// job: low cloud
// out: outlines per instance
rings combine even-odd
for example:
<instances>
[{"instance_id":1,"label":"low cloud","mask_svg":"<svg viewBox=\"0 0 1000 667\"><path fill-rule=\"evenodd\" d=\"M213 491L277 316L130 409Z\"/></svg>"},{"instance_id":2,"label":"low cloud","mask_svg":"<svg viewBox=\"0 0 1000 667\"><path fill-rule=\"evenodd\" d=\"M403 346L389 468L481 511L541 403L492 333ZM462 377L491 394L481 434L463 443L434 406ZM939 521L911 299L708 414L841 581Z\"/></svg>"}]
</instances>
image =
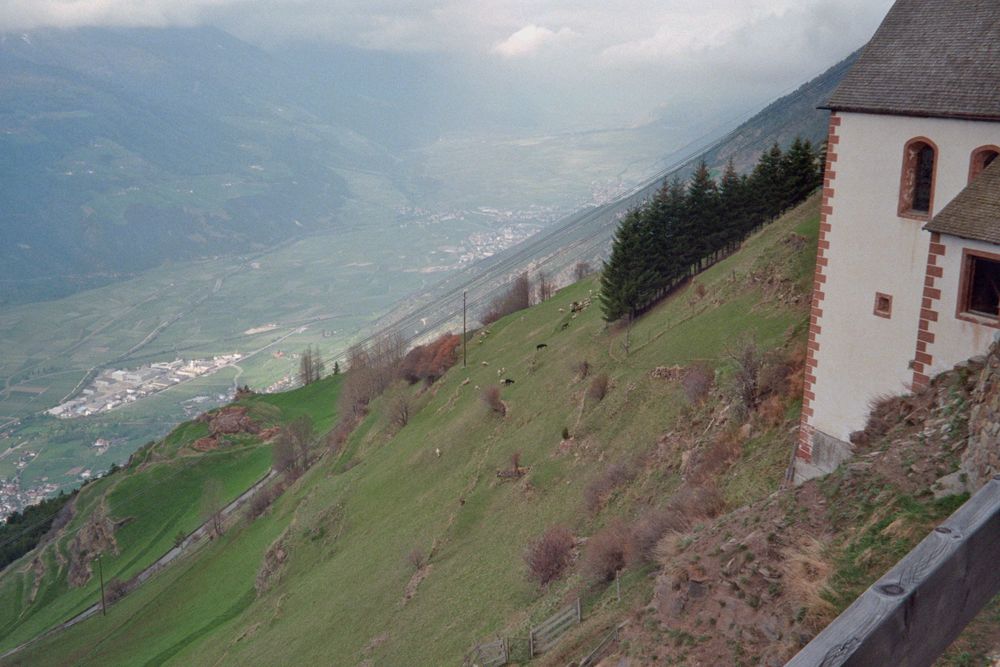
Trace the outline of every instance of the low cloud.
<instances>
[{"instance_id":1,"label":"low cloud","mask_svg":"<svg viewBox=\"0 0 1000 667\"><path fill-rule=\"evenodd\" d=\"M0 5L0 30L29 30L48 27L71 28L87 26L142 27L162 27L178 25L192 25L202 22L206 13L238 3L242 0L116 0L1 0Z\"/></svg>"},{"instance_id":2,"label":"low cloud","mask_svg":"<svg viewBox=\"0 0 1000 667\"><path fill-rule=\"evenodd\" d=\"M566 26L556 31L547 28L531 24L522 28L494 46L493 51L506 58L515 58L535 55L539 50L548 45L571 38L576 34Z\"/></svg>"},{"instance_id":3,"label":"low cloud","mask_svg":"<svg viewBox=\"0 0 1000 667\"><path fill-rule=\"evenodd\" d=\"M0 34L46 27L212 25L267 48L312 40L377 51L447 54L449 64L482 89L500 89L563 113L572 103L596 117L599 108L606 110L600 122L627 122L655 107L744 107L762 103L834 64L868 39L894 0L614 0L355 0L0 0Z\"/></svg>"}]
</instances>

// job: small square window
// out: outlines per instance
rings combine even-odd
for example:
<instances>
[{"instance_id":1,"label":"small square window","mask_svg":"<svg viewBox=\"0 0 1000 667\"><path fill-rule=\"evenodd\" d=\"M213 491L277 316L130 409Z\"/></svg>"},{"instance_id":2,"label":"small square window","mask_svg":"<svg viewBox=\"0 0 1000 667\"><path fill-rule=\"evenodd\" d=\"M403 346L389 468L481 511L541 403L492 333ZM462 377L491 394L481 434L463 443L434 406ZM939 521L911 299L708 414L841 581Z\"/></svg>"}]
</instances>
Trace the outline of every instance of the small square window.
<instances>
[{"instance_id":1,"label":"small square window","mask_svg":"<svg viewBox=\"0 0 1000 667\"><path fill-rule=\"evenodd\" d=\"M965 289L960 307L961 311L981 318L997 319L1000 312L1000 261L966 252L966 259L964 281Z\"/></svg>"},{"instance_id":2,"label":"small square window","mask_svg":"<svg viewBox=\"0 0 1000 667\"><path fill-rule=\"evenodd\" d=\"M892 296L884 293L876 293L875 298L874 309L873 311L876 316L887 318L891 318L892 306Z\"/></svg>"}]
</instances>

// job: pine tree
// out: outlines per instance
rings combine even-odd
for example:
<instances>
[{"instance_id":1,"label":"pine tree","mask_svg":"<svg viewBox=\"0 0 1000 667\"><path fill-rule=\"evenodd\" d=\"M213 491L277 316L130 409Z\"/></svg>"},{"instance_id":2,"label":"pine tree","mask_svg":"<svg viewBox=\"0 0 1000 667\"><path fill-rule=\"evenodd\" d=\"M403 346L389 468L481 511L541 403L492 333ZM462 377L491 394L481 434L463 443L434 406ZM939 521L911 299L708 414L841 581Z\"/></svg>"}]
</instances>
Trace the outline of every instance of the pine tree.
<instances>
[{"instance_id":1,"label":"pine tree","mask_svg":"<svg viewBox=\"0 0 1000 667\"><path fill-rule=\"evenodd\" d=\"M723 246L722 221L718 189L704 160L702 160L691 178L687 193L687 205L685 230L687 234L686 244L691 250L692 263L696 264L716 253Z\"/></svg>"},{"instance_id":2,"label":"pine tree","mask_svg":"<svg viewBox=\"0 0 1000 667\"><path fill-rule=\"evenodd\" d=\"M817 176L816 155L811 143L796 137L788 151L783 157L781 162L782 174L782 194L783 208L790 208L805 199L817 185Z\"/></svg>"},{"instance_id":3,"label":"pine tree","mask_svg":"<svg viewBox=\"0 0 1000 667\"><path fill-rule=\"evenodd\" d=\"M764 220L776 217L783 208L782 153L780 146L775 142L770 149L763 153L754 170L751 180L751 192L755 205L755 211Z\"/></svg>"},{"instance_id":4,"label":"pine tree","mask_svg":"<svg viewBox=\"0 0 1000 667\"><path fill-rule=\"evenodd\" d=\"M732 248L740 241L750 228L749 221L751 214L748 208L745 186L745 182L736 171L732 157L728 162L719 185L719 194L720 206L725 223L724 230L724 240L727 248Z\"/></svg>"},{"instance_id":5,"label":"pine tree","mask_svg":"<svg viewBox=\"0 0 1000 667\"><path fill-rule=\"evenodd\" d=\"M601 280L601 291L599 297L605 321L612 322L627 316L632 317L653 299L657 289L658 275L654 268L651 255L648 251L651 243L652 231L648 216L644 216L643 209L634 209L626 214L616 231L609 259L605 262Z\"/></svg>"}]
</instances>

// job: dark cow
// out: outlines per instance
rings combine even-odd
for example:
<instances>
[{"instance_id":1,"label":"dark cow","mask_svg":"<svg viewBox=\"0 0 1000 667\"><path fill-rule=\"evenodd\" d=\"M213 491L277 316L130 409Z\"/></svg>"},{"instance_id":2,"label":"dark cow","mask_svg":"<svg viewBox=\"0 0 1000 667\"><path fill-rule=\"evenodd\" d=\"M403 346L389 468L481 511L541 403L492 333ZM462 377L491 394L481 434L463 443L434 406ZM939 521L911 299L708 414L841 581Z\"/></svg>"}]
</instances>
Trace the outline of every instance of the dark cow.
<instances>
[{"instance_id":1,"label":"dark cow","mask_svg":"<svg viewBox=\"0 0 1000 667\"><path fill-rule=\"evenodd\" d=\"M537 345L536 346L536 350L541 350L547 348L547 344L545 343L541 343Z\"/></svg>"},{"instance_id":2,"label":"dark cow","mask_svg":"<svg viewBox=\"0 0 1000 667\"><path fill-rule=\"evenodd\" d=\"M503 385L508 386L514 384L515 382L514 380L509 378L505 378L502 382Z\"/></svg>"}]
</instances>

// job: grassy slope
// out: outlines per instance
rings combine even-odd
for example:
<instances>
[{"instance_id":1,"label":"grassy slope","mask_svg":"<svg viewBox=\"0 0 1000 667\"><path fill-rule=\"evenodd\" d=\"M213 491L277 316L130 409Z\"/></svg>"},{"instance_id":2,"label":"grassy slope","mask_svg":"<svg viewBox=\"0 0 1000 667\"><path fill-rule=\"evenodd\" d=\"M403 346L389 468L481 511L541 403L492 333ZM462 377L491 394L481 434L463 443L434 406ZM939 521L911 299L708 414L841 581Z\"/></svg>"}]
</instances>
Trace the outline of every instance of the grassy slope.
<instances>
[{"instance_id":1,"label":"grassy slope","mask_svg":"<svg viewBox=\"0 0 1000 667\"><path fill-rule=\"evenodd\" d=\"M140 464L84 487L77 501L77 514L60 538L40 554L47 567L34 604L28 603L27 594L34 582L30 555L7 569L0 578L0 636L0 649L8 649L79 612L100 599L96 579L77 589L67 583L66 568L58 566L53 550L67 554L69 542L98 506L103 504L115 520L132 518L115 533L119 554L106 556L103 566L106 580L131 578L172 547L175 535L192 531L205 519L202 494L209 479L221 480L226 501L236 497L270 469L271 448L254 437L238 436L225 448L200 455L186 446L209 432L205 423L191 422L178 427L171 435L141 455ZM333 406L340 378L332 378L301 390L280 395L258 397L250 400L252 414L266 425L290 420L306 409L316 417L319 427L328 428L334 417Z\"/></svg>"},{"instance_id":2,"label":"grassy slope","mask_svg":"<svg viewBox=\"0 0 1000 667\"><path fill-rule=\"evenodd\" d=\"M544 594L526 580L522 557L523 547L549 525L561 521L585 536L616 515L630 515L650 500L667 497L680 480L676 467L648 471L595 519L583 510L582 489L610 461L629 460L654 447L685 407L678 384L650 377L651 368L702 360L725 370L725 350L737 331L771 348L802 338L806 304L773 300L773 291L751 277L776 265L803 290L811 278L811 254L818 221L815 199L750 240L742 251L697 278L708 289L705 298L691 301L689 290L667 300L633 327L631 355L623 354L624 333L605 328L596 303L574 319L567 306L587 298L596 287L591 279L564 289L551 301L498 322L470 344L468 370L456 367L426 393L400 387L376 403L339 458L324 459L277 502L270 513L245 530L235 531L111 609L107 618L89 621L17 657L33 664L143 664L171 659L177 664L316 662L327 664L431 665L456 663L475 641L505 630L513 633L548 614L576 592L584 591L585 631L595 632L606 615L607 592L583 587L575 574ZM779 485L791 446L786 433L763 433L743 452L754 467L725 480L726 496L740 502L764 496ZM250 592L266 546L280 536L289 556L276 582L256 600ZM611 391L601 403L585 399L587 382L575 378L574 364L584 359L611 378ZM497 382L499 368L517 383L502 390L509 409L505 419L491 414L480 399L480 388ZM417 407L409 424L399 432L387 422L385 404L405 392ZM413 572L405 556L415 546L430 554L430 567L411 600L403 602ZM531 472L520 482L502 483L495 476L517 450ZM649 596L649 579L639 574L624 579L625 596ZM563 426L575 436L569 452L558 454ZM785 242L793 231L808 238L797 249Z\"/></svg>"}]
</instances>

